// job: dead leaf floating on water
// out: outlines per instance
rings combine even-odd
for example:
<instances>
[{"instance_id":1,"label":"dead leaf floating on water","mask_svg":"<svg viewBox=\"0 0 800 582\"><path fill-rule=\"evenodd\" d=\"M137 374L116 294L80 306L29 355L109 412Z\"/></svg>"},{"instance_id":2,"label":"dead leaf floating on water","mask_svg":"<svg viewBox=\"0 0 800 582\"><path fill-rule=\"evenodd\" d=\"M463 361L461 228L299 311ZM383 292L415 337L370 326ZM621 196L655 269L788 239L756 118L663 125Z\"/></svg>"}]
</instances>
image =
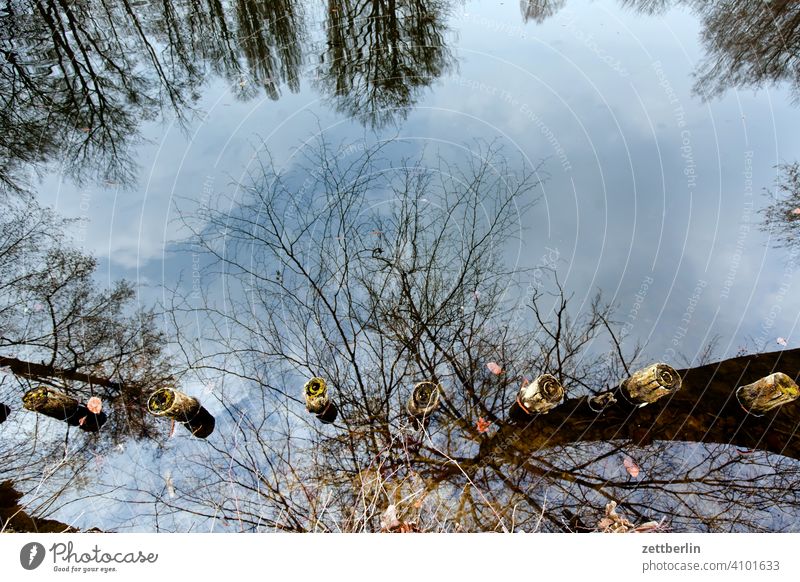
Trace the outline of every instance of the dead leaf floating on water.
<instances>
[{"instance_id":1,"label":"dead leaf floating on water","mask_svg":"<svg viewBox=\"0 0 800 582\"><path fill-rule=\"evenodd\" d=\"M418 532L419 529L416 522L405 522L400 520L397 515L397 506L391 503L381 515L380 522L381 532L406 533Z\"/></svg>"},{"instance_id":2,"label":"dead leaf floating on water","mask_svg":"<svg viewBox=\"0 0 800 582\"><path fill-rule=\"evenodd\" d=\"M482 417L479 417L478 421L477 422L477 429L479 433L486 433L489 429L492 423L486 420Z\"/></svg>"},{"instance_id":3,"label":"dead leaf floating on water","mask_svg":"<svg viewBox=\"0 0 800 582\"><path fill-rule=\"evenodd\" d=\"M382 514L380 519L381 531L390 531L400 526L400 522L397 516L397 509L395 505L391 503Z\"/></svg>"},{"instance_id":4,"label":"dead leaf floating on water","mask_svg":"<svg viewBox=\"0 0 800 582\"><path fill-rule=\"evenodd\" d=\"M605 511L605 515L598 523L597 530L603 533L653 533L667 531L667 529L662 522L650 521L637 525L617 513L617 503L611 500L606 506Z\"/></svg>"},{"instance_id":5,"label":"dead leaf floating on water","mask_svg":"<svg viewBox=\"0 0 800 582\"><path fill-rule=\"evenodd\" d=\"M626 470L632 477L637 478L640 472L640 467L629 457L624 457L623 464Z\"/></svg>"},{"instance_id":6,"label":"dead leaf floating on water","mask_svg":"<svg viewBox=\"0 0 800 582\"><path fill-rule=\"evenodd\" d=\"M489 370L491 372L496 375L499 375L503 373L503 370L497 363L493 362L489 362L486 366Z\"/></svg>"}]
</instances>

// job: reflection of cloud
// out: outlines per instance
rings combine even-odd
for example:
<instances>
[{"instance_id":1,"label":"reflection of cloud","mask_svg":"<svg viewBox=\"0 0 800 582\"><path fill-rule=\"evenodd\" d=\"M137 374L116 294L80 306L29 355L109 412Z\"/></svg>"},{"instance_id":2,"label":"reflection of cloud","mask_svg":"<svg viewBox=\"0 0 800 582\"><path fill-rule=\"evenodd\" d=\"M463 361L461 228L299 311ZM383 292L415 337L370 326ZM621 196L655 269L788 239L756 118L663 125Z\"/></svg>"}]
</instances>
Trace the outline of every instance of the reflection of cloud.
<instances>
[{"instance_id":1,"label":"reflection of cloud","mask_svg":"<svg viewBox=\"0 0 800 582\"><path fill-rule=\"evenodd\" d=\"M655 283L629 338L648 337L658 324L664 326L666 341L657 332L651 336L655 353L661 353L675 330L663 322L680 320L697 279L710 281L705 306L684 342L688 353L704 338L703 326L712 324L710 313L722 307L713 329L725 335L758 335L763 315L749 299L759 277L782 272L781 256L761 253L762 237L751 231L737 259L736 234L744 213L740 201L743 141L739 108L728 99L701 106L693 96L684 55L676 47L643 43L661 63L661 78L638 43L657 26L670 26L693 59L703 54L696 40L701 24L685 13L669 12L663 21L642 21L635 11L620 11L619 18L634 34L618 36L612 27L597 28L605 11L594 5L575 13L575 23L635 75L624 81L579 39L564 34L562 14L537 26L541 44L488 29L488 20L497 18L495 12L475 13L460 33L462 46L478 51L464 61L460 74L432 87L419 109L413 111L403 132L425 138L462 142L472 136L504 135L533 160L546 159L551 178L543 188L547 203L525 242L525 255L535 262L547 246L558 246L572 285L579 289L603 288L624 305L631 304L643 278L656 269ZM164 244L175 236L174 205L188 206L203 195L203 180L213 171L217 193L239 178L251 152L252 130L268 131L269 145L281 158L312 129L313 120L290 115L309 104L326 129L337 118L315 100L324 96L308 86L301 97L288 93L281 97L281 115L268 99L257 107L234 100L231 107L212 109L215 97L228 91L224 80L208 87L209 116L192 141L171 131L160 148L142 146L142 166L154 169L147 186L134 193L96 192L91 201L86 246L123 269L147 268L138 274L160 283ZM767 185L770 161L764 153L774 140L763 100L743 98L750 148L756 151L753 167L754 193ZM691 129L698 191L692 198L686 192L685 162L680 157L680 136L673 98L683 107L682 117ZM58 209L69 215L79 215L80 193L63 184ZM169 256L164 263L168 280L192 264ZM729 276L734 259L739 261L728 298L720 298L721 284ZM338 138L360 132L355 125L341 125L333 132ZM43 196L59 192L48 181L42 189ZM147 125L147 134L160 137L162 130ZM564 172L560 163L562 152L572 171ZM777 119L787 112L782 105L775 105ZM516 107L503 99L504 92L517 100ZM781 151L793 146L792 138L785 138ZM519 25L519 15L512 14L509 23ZM535 117L520 112L523 103ZM563 41L555 51L553 40Z\"/></svg>"}]
</instances>

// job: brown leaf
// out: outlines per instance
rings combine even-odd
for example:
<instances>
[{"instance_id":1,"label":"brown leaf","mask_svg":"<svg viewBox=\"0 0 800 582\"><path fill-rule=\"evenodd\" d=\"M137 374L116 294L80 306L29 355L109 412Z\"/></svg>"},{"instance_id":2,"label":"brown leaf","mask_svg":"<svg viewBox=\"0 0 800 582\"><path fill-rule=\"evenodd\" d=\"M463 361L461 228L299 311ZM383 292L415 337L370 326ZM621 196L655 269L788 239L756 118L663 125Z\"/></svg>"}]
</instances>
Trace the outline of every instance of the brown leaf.
<instances>
[{"instance_id":1,"label":"brown leaf","mask_svg":"<svg viewBox=\"0 0 800 582\"><path fill-rule=\"evenodd\" d=\"M401 524L397 516L397 509L395 505L391 503L381 515L380 521L381 531L386 532L391 531L400 526Z\"/></svg>"}]
</instances>

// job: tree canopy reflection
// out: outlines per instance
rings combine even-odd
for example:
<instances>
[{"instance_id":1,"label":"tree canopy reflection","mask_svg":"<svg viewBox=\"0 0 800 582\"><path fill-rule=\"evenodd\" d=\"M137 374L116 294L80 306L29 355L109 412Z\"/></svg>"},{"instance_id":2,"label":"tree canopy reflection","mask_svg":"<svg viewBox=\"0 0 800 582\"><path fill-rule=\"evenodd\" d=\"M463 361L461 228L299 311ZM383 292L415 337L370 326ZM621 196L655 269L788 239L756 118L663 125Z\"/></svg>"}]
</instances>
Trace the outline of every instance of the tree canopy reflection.
<instances>
[{"instance_id":1,"label":"tree canopy reflection","mask_svg":"<svg viewBox=\"0 0 800 582\"><path fill-rule=\"evenodd\" d=\"M183 315L204 317L204 343L183 335L178 340L185 367L219 375L220 428L200 449L172 450L170 475L107 490L110 495L132 495L146 508L121 526L148 528L168 515L215 526L218 517L242 530L365 531L388 529L387 521L425 531L598 530L611 502L633 523L653 522L675 531L796 530L800 411L794 402L757 418L736 401L734 389L780 369L796 378L800 365L796 351L745 357L681 371L685 386L672 398L640 409L622 406L598 413L587 404L644 362L644 351L620 341L613 309L598 296L584 313L575 313L554 272L548 287L526 291L532 275L507 264L503 248L519 235L517 226L538 189L533 169L516 171L496 148L485 145L467 160L413 160L387 173L381 147L335 151L323 141L294 175L282 175L267 165L248 187L244 203L207 207L195 240L228 276L230 305L204 296L202 306L177 295L170 311L179 332ZM126 182L135 174L131 156L141 122L168 111L182 120L189 116L208 71L225 77L240 99L297 90L309 52L307 14L297 2L130 3L121 1L18 0L3 8L0 178L9 189L25 188L25 167L63 159L74 178ZM18 236L40 260L26 273L10 258L0 266L20 285L2 306L4 350L26 350L55 373L31 378L30 366L1 383L3 404L18 399L20 384L32 380L64 384L65 373L105 373L108 400L116 398L111 376L143 374L148 388L170 375L152 312L126 313L133 292L125 284L107 294L91 287L92 259L52 241L50 223L42 222ZM444 37L447 3L398 1L374 3L328 2L324 42L312 66L317 82L339 109L377 127L408 111L428 84L452 62ZM760 4L683 2L703 15L710 61L701 70L699 87L708 94L727 86L795 78L794 32L797 10L791 3ZM3 440L0 475L29 484L63 467L50 458L77 460L65 485L92 474L91 441L82 442L81 456L68 457L60 437L42 442L21 433L18 441ZM508 412L524 379L550 372L569 389L562 406L521 426L509 423ZM333 425L322 425L304 410L299 386L318 375L328 380L341 415ZM411 388L424 379L443 386L442 405L421 429L409 421L406 404ZM131 394L132 410L119 397L116 436L151 436L152 425L140 418L143 392ZM23 207L1 225L7 241L0 258L14 257L18 228L40 210ZM557 11L560 2L528 2L523 17L539 22ZM667 2L624 2L635 9L664 9ZM20 424L4 407L1 431ZM393 193L390 204L376 205L373 191ZM138 475L155 471L144 460L130 469ZM741 25L737 39L727 30Z\"/></svg>"},{"instance_id":2,"label":"tree canopy reflection","mask_svg":"<svg viewBox=\"0 0 800 582\"><path fill-rule=\"evenodd\" d=\"M448 17L454 6L451 1L392 0L385 2L327 1L323 23L312 22L313 9L295 0L219 2L130 2L126 0L86 0L68 3L51 0L13 0L1 9L0 66L0 185L9 190L31 187L30 170L43 171L48 163L57 163L76 180L98 180L116 184L129 184L136 170L131 153L139 140L140 122L168 113L187 120L209 73L227 79L233 92L241 99L254 98L260 91L276 100L284 89L298 92L305 68L338 110L376 127L404 117L432 81L451 70L455 60L448 46ZM798 7L792 2L755 3L742 1L650 0L620 0L623 5L649 14L677 6L686 6L700 16L707 55L697 72L696 91L705 96L719 94L728 87L758 86L781 81L789 82L796 91L800 81L797 56ZM557 13L566 3L552 0L522 0L522 19L542 22Z\"/></svg>"},{"instance_id":3,"label":"tree canopy reflection","mask_svg":"<svg viewBox=\"0 0 800 582\"><path fill-rule=\"evenodd\" d=\"M800 94L800 8L797 3L790 0L781 0L769 2L749 2L745 0L621 0L622 4L649 14L661 13L672 7L688 7L700 17L702 24L702 38L706 53L696 72L695 90L704 97L719 95L730 88L759 88L779 82L788 83L796 97Z\"/></svg>"},{"instance_id":4,"label":"tree canopy reflection","mask_svg":"<svg viewBox=\"0 0 800 582\"><path fill-rule=\"evenodd\" d=\"M169 113L182 122L190 117L208 73L228 79L232 91L241 99L255 98L261 90L271 99L279 99L283 88L298 92L304 66L319 67L316 76L337 107L369 124L378 125L403 117L419 96L419 91L447 70L451 58L444 44L445 2L394 0L387 2L330 2L323 42L309 34L309 12L298 0L219 2L130 2L126 0L86 0L66 3L55 0L13 0L0 13L2 23L0 85L0 183L6 189L19 190L31 187L30 168L43 171L47 164L57 163L73 178L125 185L136 175L132 152L138 142L141 122Z\"/></svg>"},{"instance_id":5,"label":"tree canopy reflection","mask_svg":"<svg viewBox=\"0 0 800 582\"><path fill-rule=\"evenodd\" d=\"M207 226L193 240L217 259L211 270L226 273L230 299L223 304L208 297L201 306L177 302L174 316L203 313L221 333L201 351L189 335L180 338L192 367L238 378L248 388L216 393L227 415L227 427L208 443L211 449L171 474L175 495L149 490L160 519L190 515L196 519L220 517L240 530L344 531L598 531L609 513L658 531L778 531L796 529L800 467L800 402L791 402L761 415L744 409L737 388L781 370L798 378L799 351L742 357L679 371L683 385L675 394L643 408L606 395L635 369L649 364L644 349L621 341L613 309L598 295L585 312L575 313L554 272L549 284L525 286L531 275L507 263L503 249L515 239L518 217L537 199L535 173L511 171L501 151L484 144L470 160L409 160L387 172L388 146L338 150L321 141L302 167L281 175L267 166L247 187L248 197L233 213L227 200L206 209ZM566 400L550 412L515 422L509 410L523 382L546 371L567 388ZM340 414L332 425L320 423L302 404L301 386L309 377L325 378ZM406 404L413 387L424 380L441 386L440 405L422 425L409 421ZM371 191L390 192L389 202L375 206ZM311 176L298 197L296 187L301 177Z\"/></svg>"}]
</instances>

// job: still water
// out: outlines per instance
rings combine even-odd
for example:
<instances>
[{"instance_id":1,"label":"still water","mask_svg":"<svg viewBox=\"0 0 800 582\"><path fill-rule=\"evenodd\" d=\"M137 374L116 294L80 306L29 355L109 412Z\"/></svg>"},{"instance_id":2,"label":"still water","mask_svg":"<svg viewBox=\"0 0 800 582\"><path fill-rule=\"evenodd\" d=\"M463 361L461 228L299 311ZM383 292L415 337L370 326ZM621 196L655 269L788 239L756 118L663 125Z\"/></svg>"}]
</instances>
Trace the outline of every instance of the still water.
<instances>
[{"instance_id":1,"label":"still water","mask_svg":"<svg viewBox=\"0 0 800 582\"><path fill-rule=\"evenodd\" d=\"M426 7L398 4L397 30L369 25L371 14L362 14L363 29L346 31L353 37L338 39L324 35L337 11L314 4L277 3L279 14L262 16L276 30L237 31L241 40L236 68L223 59L223 38L203 39L212 47L191 47L207 58L194 57L197 100L179 111L188 119L181 125L169 111L153 120L131 119L131 154L135 177L127 187L91 182L80 188L54 171L37 188L40 197L65 214L88 219L78 237L104 259L108 277L129 276L146 285L156 285L192 268L189 257L172 254L176 208L225 190L245 176L260 149L284 161L319 130L333 140L360 140L366 131L453 153L477 138L500 141L509 155L523 160L542 175L541 202L526 223L518 262L532 268L556 259L565 285L584 303L599 288L625 313L627 340L646 342L652 355L683 353L689 361L717 335L719 356L777 347L776 337L792 341L799 305L783 284L796 281L787 251L770 248L770 235L758 229L779 164L799 157L790 63L783 83L745 75L739 85L719 72L704 84L698 80L718 59L723 69L729 56L714 51L728 31L722 16L691 2L533 2L521 9L515 2L426 3ZM337 50L351 50L353 61L337 68ZM248 26L247 15L234 11L239 27Z\"/></svg>"},{"instance_id":2,"label":"still water","mask_svg":"<svg viewBox=\"0 0 800 582\"><path fill-rule=\"evenodd\" d=\"M500 148L511 172L530 171L537 185L524 195L533 208L510 227L512 241L502 255L514 268L531 269L522 286L555 269L577 315L587 310L598 290L617 310L623 349L643 345L642 361L666 361L683 368L740 354L799 347L796 253L765 226L763 213L783 164L800 159L797 60L797 8L783 4L768 15L760 3L632 0L533 0L514 2L253 2L243 0L202 5L110 2L81 24L64 20L62 34L76 44L79 75L61 75L62 62L47 50L47 27L26 14L24 2L4 14L4 46L16 48L17 62L44 90L26 87L5 95L5 111L18 110L38 139L28 150L9 138L3 177L67 216L82 219L73 229L76 240L100 258L102 280L133 279L143 304L168 297L163 288L226 293L202 268L208 262L199 249L181 244L189 233L185 219L201 206L223 200L233 214L267 153L280 170L299 169L304 153L319 136L343 151L357 153L360 144L392 140L389 164L403 165L404 156L439 156L449 161L468 159L490 144ZM196 522L189 513L169 512L169 525L158 524L158 513L136 518L142 489L171 498L178 471L164 471L160 453L134 443L117 460L119 474L103 482L119 493L106 511L65 508L57 515L80 525L131 529L226 529L227 521L206 508ZM679 484L667 494L655 484L630 503L642 518L665 497L709 493L708 512L722 515L726 500L717 484L691 474L696 469L710 475L738 459L725 456L689 469L680 464L688 448L644 455ZM569 454L576 466L592 466L595 473L584 482L587 502L605 506L601 483L609 481L604 453L577 448ZM535 524L540 501L547 495L546 471L525 484L514 475L488 485L531 496L527 525ZM790 504L741 529L798 529ZM737 529L735 518L703 519L701 530ZM133 455L153 478L137 473L131 490L126 455ZM560 530L559 523L577 523L567 502L562 515L541 527ZM185 446L210 466L214 454L189 441ZM206 323L196 318L190 336L203 338ZM758 480L759 469L739 469L735 475ZM247 528L277 527L272 515L263 524L247 522ZM679 473L700 489L682 491ZM75 107L70 95L82 95L91 106ZM40 14L54 16L60 9L48 4ZM20 128L20 121L5 114L3 123ZM684 515L675 527L684 530L692 520ZM186 483L199 504L203 494Z\"/></svg>"}]
</instances>

